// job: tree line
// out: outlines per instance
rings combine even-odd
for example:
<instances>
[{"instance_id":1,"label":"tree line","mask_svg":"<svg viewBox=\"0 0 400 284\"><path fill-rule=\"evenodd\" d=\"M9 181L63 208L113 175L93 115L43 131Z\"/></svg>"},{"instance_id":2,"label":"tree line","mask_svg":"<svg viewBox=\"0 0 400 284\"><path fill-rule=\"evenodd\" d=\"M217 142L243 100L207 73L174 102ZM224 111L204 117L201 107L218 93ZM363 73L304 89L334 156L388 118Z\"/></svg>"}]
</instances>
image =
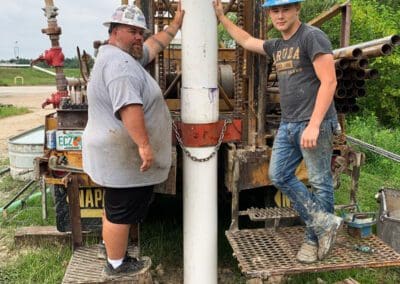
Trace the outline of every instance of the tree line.
<instances>
[{"instance_id":1,"label":"tree line","mask_svg":"<svg viewBox=\"0 0 400 284\"><path fill-rule=\"evenodd\" d=\"M64 67L73 69L75 68L79 68L79 62L77 57L72 57L74 58L65 58L64 61ZM0 60L0 63L5 63L24 64L29 64L31 63L31 59L23 58L17 58L19 59L12 58L14 59L6 60ZM44 62L39 62L34 64L36 65L43 68L50 67Z\"/></svg>"}]
</instances>

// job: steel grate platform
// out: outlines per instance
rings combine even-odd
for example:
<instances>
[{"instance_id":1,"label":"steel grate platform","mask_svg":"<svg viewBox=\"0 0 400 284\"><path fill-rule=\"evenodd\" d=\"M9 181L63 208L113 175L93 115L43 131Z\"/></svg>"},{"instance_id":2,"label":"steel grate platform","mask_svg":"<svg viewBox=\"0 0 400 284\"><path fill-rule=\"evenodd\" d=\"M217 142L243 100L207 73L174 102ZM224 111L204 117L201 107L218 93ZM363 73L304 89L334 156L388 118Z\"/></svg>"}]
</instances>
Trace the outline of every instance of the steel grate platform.
<instances>
[{"instance_id":1,"label":"steel grate platform","mask_svg":"<svg viewBox=\"0 0 400 284\"><path fill-rule=\"evenodd\" d=\"M371 267L375 267L400 266L400 255L382 241L376 235L365 239L357 239L350 237L344 229L339 232L335 246L330 255L323 261L311 264L305 264L299 263L296 259L296 255L304 236L304 227L300 226L293 227L280 227L275 230L270 228L266 229L262 229L240 230L235 232L227 231L226 235L230 244L239 263L239 267L244 274L248 277L266 279L270 277L300 273ZM358 251L354 249L354 245L364 245L374 249L375 253L367 253Z\"/></svg>"},{"instance_id":2,"label":"steel grate platform","mask_svg":"<svg viewBox=\"0 0 400 284\"><path fill-rule=\"evenodd\" d=\"M250 208L245 211L246 213L252 221L263 221L275 219L291 218L295 218L298 217L298 213L292 208L281 208L277 207L265 208L252 208L254 207Z\"/></svg>"},{"instance_id":3,"label":"steel grate platform","mask_svg":"<svg viewBox=\"0 0 400 284\"><path fill-rule=\"evenodd\" d=\"M111 281L103 279L102 273L106 260L97 258L98 246L94 245L95 246L81 247L75 250L68 266L62 282L63 284L82 283L120 283L118 284L127 283L152 283L149 269L151 265L151 261L150 258L142 258L146 260L146 265L147 269L140 274L136 275L128 275ZM128 250L129 255L134 256L138 256L138 251L137 247L129 247Z\"/></svg>"}]
</instances>

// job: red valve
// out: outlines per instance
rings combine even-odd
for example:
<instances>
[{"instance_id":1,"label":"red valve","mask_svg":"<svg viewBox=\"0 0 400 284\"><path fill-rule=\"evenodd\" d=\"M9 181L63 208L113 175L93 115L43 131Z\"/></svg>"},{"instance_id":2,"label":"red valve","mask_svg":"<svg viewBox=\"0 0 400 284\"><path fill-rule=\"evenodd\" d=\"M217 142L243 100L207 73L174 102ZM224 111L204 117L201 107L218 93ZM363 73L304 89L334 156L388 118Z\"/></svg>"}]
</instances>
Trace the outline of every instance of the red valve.
<instances>
[{"instance_id":1,"label":"red valve","mask_svg":"<svg viewBox=\"0 0 400 284\"><path fill-rule=\"evenodd\" d=\"M45 51L44 54L40 55L37 59L33 60L32 63L33 64L39 61L46 61L46 64L53 67L63 67L64 65L64 54L62 53L62 49L59 47L54 47L50 49Z\"/></svg>"},{"instance_id":2,"label":"red valve","mask_svg":"<svg viewBox=\"0 0 400 284\"><path fill-rule=\"evenodd\" d=\"M63 97L67 97L68 95L68 91L58 91L55 93L51 94L51 98L45 99L47 100L43 103L42 104L42 108L45 108L47 105L52 104L53 106L53 108L59 108L61 100Z\"/></svg>"}]
</instances>

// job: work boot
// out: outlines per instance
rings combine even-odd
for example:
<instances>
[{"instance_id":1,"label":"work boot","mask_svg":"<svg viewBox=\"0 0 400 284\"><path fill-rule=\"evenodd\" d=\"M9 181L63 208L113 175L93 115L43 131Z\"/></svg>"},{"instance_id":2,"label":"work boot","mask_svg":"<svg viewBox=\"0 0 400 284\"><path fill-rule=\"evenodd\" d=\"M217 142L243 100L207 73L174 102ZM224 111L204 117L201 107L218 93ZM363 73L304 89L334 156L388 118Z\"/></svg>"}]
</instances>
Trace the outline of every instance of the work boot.
<instances>
[{"instance_id":1,"label":"work boot","mask_svg":"<svg viewBox=\"0 0 400 284\"><path fill-rule=\"evenodd\" d=\"M337 233L338 231L341 227L343 223L343 219L339 217L332 214L329 218L331 220L331 224L321 233L318 236L318 259L321 260L325 258L330 252L335 242Z\"/></svg>"},{"instance_id":2,"label":"work boot","mask_svg":"<svg viewBox=\"0 0 400 284\"><path fill-rule=\"evenodd\" d=\"M109 280L121 277L128 276L132 276L140 273L145 271L146 269L150 267L149 262L150 261L142 260L138 260L129 256L125 256L125 257L121 265L116 268L112 268L114 267L107 261L103 271L103 277Z\"/></svg>"},{"instance_id":3,"label":"work boot","mask_svg":"<svg viewBox=\"0 0 400 284\"><path fill-rule=\"evenodd\" d=\"M318 248L317 244L314 243L304 242L301 246L296 256L297 260L302 263L312 263L317 261L318 259Z\"/></svg>"}]
</instances>

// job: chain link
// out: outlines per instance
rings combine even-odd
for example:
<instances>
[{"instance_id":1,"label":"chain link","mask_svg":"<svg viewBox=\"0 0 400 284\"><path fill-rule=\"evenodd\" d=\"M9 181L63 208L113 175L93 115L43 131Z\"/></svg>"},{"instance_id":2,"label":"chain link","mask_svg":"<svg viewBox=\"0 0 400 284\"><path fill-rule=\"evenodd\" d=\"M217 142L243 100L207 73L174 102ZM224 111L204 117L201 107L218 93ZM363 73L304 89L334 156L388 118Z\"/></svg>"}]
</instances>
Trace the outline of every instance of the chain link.
<instances>
[{"instance_id":1,"label":"chain link","mask_svg":"<svg viewBox=\"0 0 400 284\"><path fill-rule=\"evenodd\" d=\"M179 133L178 129L174 121L172 121L172 126L177 140L184 153L185 153L188 158L195 162L206 162L208 161L216 155L223 141L224 136L227 128L227 124L233 122L229 120L224 120L224 123L219 137L218 142L214 149L214 150L208 157L204 158L199 158L195 156L192 155L189 151L184 145L182 139L182 138Z\"/></svg>"}]
</instances>

